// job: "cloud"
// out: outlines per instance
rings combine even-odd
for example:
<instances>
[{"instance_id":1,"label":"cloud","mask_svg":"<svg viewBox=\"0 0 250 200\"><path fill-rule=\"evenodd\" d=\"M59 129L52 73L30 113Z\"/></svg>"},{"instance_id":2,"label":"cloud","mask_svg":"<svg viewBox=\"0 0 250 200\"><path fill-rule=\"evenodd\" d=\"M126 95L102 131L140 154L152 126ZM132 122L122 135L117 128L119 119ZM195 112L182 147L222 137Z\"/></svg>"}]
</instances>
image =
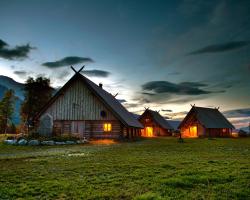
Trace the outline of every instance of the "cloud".
<instances>
[{"instance_id":1,"label":"cloud","mask_svg":"<svg viewBox=\"0 0 250 200\"><path fill-rule=\"evenodd\" d=\"M173 112L173 110L167 109L161 109L161 111L166 112Z\"/></svg>"},{"instance_id":2,"label":"cloud","mask_svg":"<svg viewBox=\"0 0 250 200\"><path fill-rule=\"evenodd\" d=\"M121 103L125 103L128 102L124 99L116 99Z\"/></svg>"},{"instance_id":3,"label":"cloud","mask_svg":"<svg viewBox=\"0 0 250 200\"><path fill-rule=\"evenodd\" d=\"M28 57L28 55L32 49L36 49L35 48L30 46L29 44L17 46L13 48L9 48L9 45L7 43L0 39L0 57L1 57L5 59L11 60L16 59L23 59Z\"/></svg>"},{"instance_id":4,"label":"cloud","mask_svg":"<svg viewBox=\"0 0 250 200\"><path fill-rule=\"evenodd\" d=\"M242 109L239 109L229 110L222 113L226 115L226 116L230 118L233 117L250 117L250 108L246 108Z\"/></svg>"},{"instance_id":5,"label":"cloud","mask_svg":"<svg viewBox=\"0 0 250 200\"><path fill-rule=\"evenodd\" d=\"M207 84L198 82L182 82L178 84L185 87L202 87L209 86Z\"/></svg>"},{"instance_id":6,"label":"cloud","mask_svg":"<svg viewBox=\"0 0 250 200\"><path fill-rule=\"evenodd\" d=\"M200 95L204 94L215 93L213 92L204 90L199 88L200 87L208 86L206 84L194 82L184 82L177 84L166 81L150 81L152 82L148 82L142 85L142 89L147 91L151 91L157 94L164 93L176 94L183 95Z\"/></svg>"},{"instance_id":7,"label":"cloud","mask_svg":"<svg viewBox=\"0 0 250 200\"><path fill-rule=\"evenodd\" d=\"M58 79L64 79L68 77L70 75L71 71L72 70L64 70L59 72L58 72L56 76Z\"/></svg>"},{"instance_id":8,"label":"cloud","mask_svg":"<svg viewBox=\"0 0 250 200\"><path fill-rule=\"evenodd\" d=\"M62 59L52 62L48 62L42 63L42 65L47 67L50 68L57 68L65 66L73 65L81 63L92 62L94 62L91 58L87 57L82 57L72 56L68 56L70 57L66 57Z\"/></svg>"},{"instance_id":9,"label":"cloud","mask_svg":"<svg viewBox=\"0 0 250 200\"><path fill-rule=\"evenodd\" d=\"M6 46L8 46L8 44L2 40L0 38L0 49Z\"/></svg>"},{"instance_id":10,"label":"cloud","mask_svg":"<svg viewBox=\"0 0 250 200\"><path fill-rule=\"evenodd\" d=\"M218 44L210 45L194 51L190 53L187 54L189 55L194 55L208 53L215 53L229 51L241 48L250 44L250 42L248 41L232 41L234 42L230 42L222 44Z\"/></svg>"},{"instance_id":11,"label":"cloud","mask_svg":"<svg viewBox=\"0 0 250 200\"><path fill-rule=\"evenodd\" d=\"M142 94L152 96L156 95L157 94L146 92L142 92Z\"/></svg>"},{"instance_id":12,"label":"cloud","mask_svg":"<svg viewBox=\"0 0 250 200\"><path fill-rule=\"evenodd\" d=\"M180 75L182 73L178 72L172 72L168 73L168 75Z\"/></svg>"},{"instance_id":13,"label":"cloud","mask_svg":"<svg viewBox=\"0 0 250 200\"><path fill-rule=\"evenodd\" d=\"M84 70L80 73L82 73L88 76L93 77L108 77L111 73L107 71L99 70Z\"/></svg>"},{"instance_id":14,"label":"cloud","mask_svg":"<svg viewBox=\"0 0 250 200\"><path fill-rule=\"evenodd\" d=\"M22 78L23 78L27 76L27 72L24 70L17 70L13 72L14 74Z\"/></svg>"}]
</instances>

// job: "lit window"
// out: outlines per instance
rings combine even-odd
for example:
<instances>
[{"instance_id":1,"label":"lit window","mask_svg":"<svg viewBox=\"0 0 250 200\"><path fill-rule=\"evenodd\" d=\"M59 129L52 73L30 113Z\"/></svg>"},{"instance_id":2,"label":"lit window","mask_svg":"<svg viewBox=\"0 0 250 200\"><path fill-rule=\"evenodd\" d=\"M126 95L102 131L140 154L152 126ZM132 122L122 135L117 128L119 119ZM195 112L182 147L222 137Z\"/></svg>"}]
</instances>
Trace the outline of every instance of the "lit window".
<instances>
[{"instance_id":1,"label":"lit window","mask_svg":"<svg viewBox=\"0 0 250 200\"><path fill-rule=\"evenodd\" d=\"M189 131L190 135L190 137L197 137L197 126L191 126Z\"/></svg>"},{"instance_id":2,"label":"lit window","mask_svg":"<svg viewBox=\"0 0 250 200\"><path fill-rule=\"evenodd\" d=\"M225 127L223 130L222 128L223 133L227 132L226 131Z\"/></svg>"},{"instance_id":3,"label":"lit window","mask_svg":"<svg viewBox=\"0 0 250 200\"><path fill-rule=\"evenodd\" d=\"M151 120L147 118L146 117L145 121L148 122Z\"/></svg>"},{"instance_id":4,"label":"lit window","mask_svg":"<svg viewBox=\"0 0 250 200\"><path fill-rule=\"evenodd\" d=\"M112 129L112 124L110 123L104 123L103 128L104 132L110 132Z\"/></svg>"}]
</instances>

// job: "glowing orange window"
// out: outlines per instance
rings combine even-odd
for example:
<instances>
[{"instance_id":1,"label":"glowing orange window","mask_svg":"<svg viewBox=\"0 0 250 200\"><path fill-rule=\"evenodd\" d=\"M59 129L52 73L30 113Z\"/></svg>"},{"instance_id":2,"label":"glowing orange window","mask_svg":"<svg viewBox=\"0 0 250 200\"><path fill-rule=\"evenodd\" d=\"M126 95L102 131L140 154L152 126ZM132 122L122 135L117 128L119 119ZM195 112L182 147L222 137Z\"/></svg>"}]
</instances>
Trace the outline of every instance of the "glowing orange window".
<instances>
[{"instance_id":1,"label":"glowing orange window","mask_svg":"<svg viewBox=\"0 0 250 200\"><path fill-rule=\"evenodd\" d=\"M104 122L103 127L104 132L110 132L112 129L112 124L110 123L105 123Z\"/></svg>"},{"instance_id":2,"label":"glowing orange window","mask_svg":"<svg viewBox=\"0 0 250 200\"><path fill-rule=\"evenodd\" d=\"M191 126L189 131L190 133L190 137L197 137L197 126Z\"/></svg>"}]
</instances>

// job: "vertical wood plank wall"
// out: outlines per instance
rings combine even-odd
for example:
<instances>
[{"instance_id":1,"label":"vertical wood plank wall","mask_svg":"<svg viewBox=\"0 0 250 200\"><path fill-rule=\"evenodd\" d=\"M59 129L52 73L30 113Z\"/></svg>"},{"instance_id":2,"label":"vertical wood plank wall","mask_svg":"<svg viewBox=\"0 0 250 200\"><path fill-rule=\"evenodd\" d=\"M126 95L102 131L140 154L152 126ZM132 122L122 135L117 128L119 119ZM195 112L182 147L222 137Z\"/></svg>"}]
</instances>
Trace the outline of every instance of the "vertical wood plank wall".
<instances>
[{"instance_id":1,"label":"vertical wood plank wall","mask_svg":"<svg viewBox=\"0 0 250 200\"><path fill-rule=\"evenodd\" d=\"M53 120L117 120L114 116L105 106L80 80L76 80L65 92L65 93L60 96L45 112L44 114L49 113L53 118ZM101 117L100 113L102 110L106 111L107 115L104 119Z\"/></svg>"}]
</instances>

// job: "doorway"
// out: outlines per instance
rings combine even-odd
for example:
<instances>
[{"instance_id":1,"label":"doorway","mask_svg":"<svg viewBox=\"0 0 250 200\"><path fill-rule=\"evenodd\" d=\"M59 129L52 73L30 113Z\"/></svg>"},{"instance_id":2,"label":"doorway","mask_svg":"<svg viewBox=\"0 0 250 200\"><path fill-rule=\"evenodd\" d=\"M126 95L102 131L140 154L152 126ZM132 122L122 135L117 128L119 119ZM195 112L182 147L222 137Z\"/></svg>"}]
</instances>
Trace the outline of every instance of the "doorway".
<instances>
[{"instance_id":1,"label":"doorway","mask_svg":"<svg viewBox=\"0 0 250 200\"><path fill-rule=\"evenodd\" d=\"M153 137L154 136L153 133L153 127L146 127L145 130L145 137Z\"/></svg>"},{"instance_id":2,"label":"doorway","mask_svg":"<svg viewBox=\"0 0 250 200\"><path fill-rule=\"evenodd\" d=\"M192 137L197 137L198 136L197 133L197 126L190 126L189 131L189 136Z\"/></svg>"},{"instance_id":3,"label":"doorway","mask_svg":"<svg viewBox=\"0 0 250 200\"><path fill-rule=\"evenodd\" d=\"M85 136L84 135L85 129L85 121L72 121L71 128L71 132L74 136L74 133L76 136L76 134L80 136L81 137Z\"/></svg>"}]
</instances>

